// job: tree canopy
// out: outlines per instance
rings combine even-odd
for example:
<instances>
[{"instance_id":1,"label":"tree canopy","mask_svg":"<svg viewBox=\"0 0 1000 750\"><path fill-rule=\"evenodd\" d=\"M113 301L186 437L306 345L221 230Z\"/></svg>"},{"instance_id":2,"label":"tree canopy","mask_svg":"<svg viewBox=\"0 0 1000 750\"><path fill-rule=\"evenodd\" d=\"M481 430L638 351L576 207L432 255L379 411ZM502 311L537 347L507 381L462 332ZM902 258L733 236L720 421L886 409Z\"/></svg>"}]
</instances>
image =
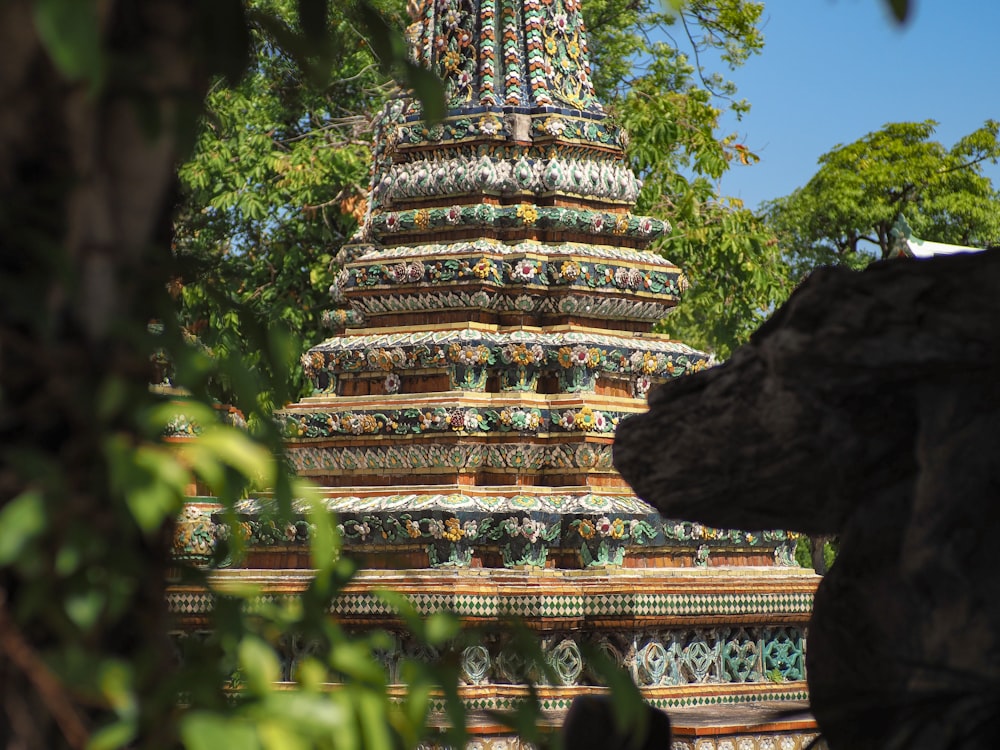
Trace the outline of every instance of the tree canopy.
<instances>
[{"instance_id":1,"label":"tree canopy","mask_svg":"<svg viewBox=\"0 0 1000 750\"><path fill-rule=\"evenodd\" d=\"M804 187L765 206L768 225L775 231L792 264L800 271L822 264L837 263L864 265L872 259L889 257L892 242L891 231L900 215L904 215L917 236L940 242L983 247L1000 241L1000 197L981 169L986 162L995 162L1000 156L999 123L990 120L949 148L932 139L937 123L929 120L915 123L890 123L850 144L837 146L819 158L820 169Z\"/></svg>"},{"instance_id":2,"label":"tree canopy","mask_svg":"<svg viewBox=\"0 0 1000 750\"><path fill-rule=\"evenodd\" d=\"M785 268L768 231L750 211L719 193L718 179L730 168L747 168L759 159L733 134L720 131L720 117L724 107L741 116L749 110L749 103L737 97L737 87L724 75L763 49L764 39L759 27L764 4L739 0L720 2L691 2L678 12L653 12L647 5L631 25L618 29L614 23L594 18L589 27L598 29L597 61L598 75L616 67L617 83L606 82L605 98L631 135L627 158L644 183L636 210L669 219L674 229L656 247L684 270L691 284L678 307L663 323L663 330L680 339L724 357L746 339L777 302L788 294ZM618 52L629 49L639 51L639 62L629 75L621 72L633 57ZM715 61L722 70L712 70L707 62Z\"/></svg>"}]
</instances>

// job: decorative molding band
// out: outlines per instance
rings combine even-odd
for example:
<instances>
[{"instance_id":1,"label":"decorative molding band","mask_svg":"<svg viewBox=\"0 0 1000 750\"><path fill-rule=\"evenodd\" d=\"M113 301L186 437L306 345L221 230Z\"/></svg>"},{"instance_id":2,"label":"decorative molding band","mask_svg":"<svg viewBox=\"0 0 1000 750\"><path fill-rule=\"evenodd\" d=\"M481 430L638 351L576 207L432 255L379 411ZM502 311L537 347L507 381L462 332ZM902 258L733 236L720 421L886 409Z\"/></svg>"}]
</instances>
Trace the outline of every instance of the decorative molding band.
<instances>
[{"instance_id":1,"label":"decorative molding band","mask_svg":"<svg viewBox=\"0 0 1000 750\"><path fill-rule=\"evenodd\" d=\"M384 248L362 245L357 247L368 249L348 263L358 262L364 264L402 260L421 259L425 260L427 256L443 256L468 255L552 257L557 256L559 262L569 259L579 262L616 261L635 267L650 267L656 270L679 270L672 262L653 252L622 248L612 245L590 244L572 242L548 243L529 241L506 243L494 239L484 238L475 240L464 240L447 243L425 244Z\"/></svg>"},{"instance_id":2,"label":"decorative molding band","mask_svg":"<svg viewBox=\"0 0 1000 750\"><path fill-rule=\"evenodd\" d=\"M611 629L618 633L621 621L639 617L653 619L688 618L693 621L706 618L728 617L734 620L751 617L755 620L771 617L807 622L812 610L813 594L800 592L747 594L664 594L600 595L582 594L578 596L554 595L445 594L408 592L406 597L418 613L425 616L440 611L449 611L469 620L488 620L513 616L545 618L556 628L558 619L570 620L575 623L594 620L601 623L597 629ZM330 613L345 618L394 622L395 610L382 599L370 593L355 593L349 589L331 604ZM189 617L205 616L213 611L218 594L200 589L174 587L167 593L168 610L175 615ZM262 595L246 606L281 602L295 592Z\"/></svg>"},{"instance_id":3,"label":"decorative molding band","mask_svg":"<svg viewBox=\"0 0 1000 750\"><path fill-rule=\"evenodd\" d=\"M404 631L389 631L387 647L373 653L390 684L402 684L402 664L410 660L436 662L448 657L459 661L462 681L467 686L517 686L529 683L542 687L566 688L602 685L601 675L586 662L585 653L590 649L603 653L612 664L625 671L640 689L658 689L685 686L752 686L765 690L788 684L801 683L806 679L804 634L799 628L786 626L740 626L699 628L625 628L609 633L584 633L577 630L549 632L536 636L533 645L497 632L477 632L474 645L462 638L438 648L421 643ZM322 645L290 636L278 643L283 682L294 682L299 662L314 655ZM328 678L332 684L339 681L333 673ZM197 636L176 635L176 640Z\"/></svg>"},{"instance_id":4,"label":"decorative molding band","mask_svg":"<svg viewBox=\"0 0 1000 750\"><path fill-rule=\"evenodd\" d=\"M590 114L569 108L547 107L543 110L520 112L511 107L482 106L461 109L441 122L429 126L422 121L411 118L396 125L393 135L393 146L401 154L431 146L442 150L457 144L474 143L506 143L512 140L515 120L511 116L515 114L527 115L530 119L530 137L532 141L563 149L575 147L598 147L619 154L629 144L628 134L602 114Z\"/></svg>"},{"instance_id":5,"label":"decorative molding band","mask_svg":"<svg viewBox=\"0 0 1000 750\"><path fill-rule=\"evenodd\" d=\"M643 397L653 383L704 369L711 364L710 357L683 344L658 337L628 336L576 331L537 332L523 329L492 331L473 328L337 336L314 347L302 357L302 366L318 392L330 391L339 375L346 373L400 373L407 370L447 369L452 387L461 390L482 391L489 375L499 375L502 391L534 391L539 376L556 375L561 393L589 392L594 390L597 376L603 375L633 382L633 396Z\"/></svg>"},{"instance_id":6,"label":"decorative molding band","mask_svg":"<svg viewBox=\"0 0 1000 750\"><path fill-rule=\"evenodd\" d=\"M400 437L436 433L463 435L528 434L538 435L571 432L585 432L591 434L611 434L622 419L635 413L594 409L586 405L578 409L566 409L559 412L545 408L523 407L485 408L446 407L365 409L347 404L337 409L281 411L277 417L287 438L329 439L364 436L389 435Z\"/></svg>"},{"instance_id":7,"label":"decorative molding band","mask_svg":"<svg viewBox=\"0 0 1000 750\"><path fill-rule=\"evenodd\" d=\"M654 323L662 319L676 303L673 297L656 300L639 300L623 297L621 292L613 292L614 298L595 298L595 292L583 293L560 291L558 296L550 296L549 288L542 288L543 294L529 287L518 293L491 293L483 289L473 292L456 289L444 289L414 293L380 294L353 299L352 304L357 315L362 317L401 313L416 313L443 310L480 310L498 313L511 313L557 315L578 315L593 319L610 319ZM331 322L339 317L331 314Z\"/></svg>"},{"instance_id":8,"label":"decorative molding band","mask_svg":"<svg viewBox=\"0 0 1000 750\"><path fill-rule=\"evenodd\" d=\"M465 257L450 255L440 260L429 254L422 259L412 258L391 263L384 258L369 261L352 263L338 276L336 296L342 292L346 298L356 297L358 291L413 286L432 286L443 294L453 284L476 284L493 291L512 286L518 289L551 287L562 290L611 291L638 296L646 295L676 301L683 289L680 271L672 267L662 270L641 267L633 261L610 264L558 258L554 260L542 255L508 255L510 259L474 254ZM426 293L432 289L421 289Z\"/></svg>"},{"instance_id":9,"label":"decorative molding band","mask_svg":"<svg viewBox=\"0 0 1000 750\"><path fill-rule=\"evenodd\" d=\"M678 736L676 732L671 745L671 750L828 750L828 746L816 731L793 731L785 733L763 732L737 733L705 737ZM493 750L497 745L483 744L483 750ZM512 750L520 746L512 745Z\"/></svg>"},{"instance_id":10,"label":"decorative molding band","mask_svg":"<svg viewBox=\"0 0 1000 750\"><path fill-rule=\"evenodd\" d=\"M335 472L367 470L394 474L402 472L422 473L428 470L482 469L528 471L561 470L581 470L597 472L613 472L611 446L586 443L576 445L523 443L496 445L460 443L447 445L437 443L400 446L316 446L305 444L289 445L286 453L296 473L305 476Z\"/></svg>"},{"instance_id":11,"label":"decorative molding band","mask_svg":"<svg viewBox=\"0 0 1000 750\"><path fill-rule=\"evenodd\" d=\"M797 534L778 530L748 531L711 529L689 522L662 520L649 505L631 509L618 498L590 494L567 497L564 505L528 495L471 498L457 493L451 495L342 497L325 498L326 507L337 514L339 534L347 551L363 552L393 546L401 549L426 551L431 566L467 568L474 558L487 554L499 555L503 568L526 566L543 567L550 554L556 551L577 555L583 568L622 565L627 554L643 548L691 550L696 566L707 567L713 550L745 552L761 551L772 556L776 565L792 566ZM256 549L299 547L307 551L312 528L301 508L293 519L277 522L270 501L250 500L236 506L238 525L231 527L209 507L190 505L178 523L174 541L174 557L200 564L211 563L218 542L236 533L247 548ZM734 599L743 608L762 601L753 596ZM619 599L619 607L632 606L636 599ZM673 600L667 596L661 604L665 607Z\"/></svg>"},{"instance_id":12,"label":"decorative molding band","mask_svg":"<svg viewBox=\"0 0 1000 750\"><path fill-rule=\"evenodd\" d=\"M536 196L556 193L592 200L601 200L631 205L635 203L642 185L629 168L608 158L538 158L522 154L519 158L505 158L504 149L498 149L499 153L472 153L443 158L425 158L393 165L378 187L383 206L390 207L398 202L426 198L441 198L487 194L497 196Z\"/></svg>"},{"instance_id":13,"label":"decorative molding band","mask_svg":"<svg viewBox=\"0 0 1000 750\"><path fill-rule=\"evenodd\" d=\"M519 230L528 229L571 232L593 236L597 239L628 239L645 244L671 230L669 222L656 218L565 207L547 207L524 204L513 206L496 206L485 203L455 207L410 209L398 211L381 211L371 216L371 231L378 237L387 238L391 235L422 234L439 230L480 230L486 234L504 229Z\"/></svg>"}]
</instances>

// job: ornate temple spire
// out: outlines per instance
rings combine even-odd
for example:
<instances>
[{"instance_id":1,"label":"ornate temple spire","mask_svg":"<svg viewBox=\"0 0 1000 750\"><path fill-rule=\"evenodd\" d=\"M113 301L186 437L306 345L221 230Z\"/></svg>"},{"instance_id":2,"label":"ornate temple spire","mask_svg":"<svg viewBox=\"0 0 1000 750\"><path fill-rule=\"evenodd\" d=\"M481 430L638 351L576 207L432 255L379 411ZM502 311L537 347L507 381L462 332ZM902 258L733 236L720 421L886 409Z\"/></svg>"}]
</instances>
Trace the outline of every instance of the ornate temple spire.
<instances>
[{"instance_id":1,"label":"ornate temple spire","mask_svg":"<svg viewBox=\"0 0 1000 750\"><path fill-rule=\"evenodd\" d=\"M445 82L447 100L451 109L477 107L561 107L593 112L603 111L594 94L586 36L579 0L421 0L410 8L414 23L409 33L414 61L437 73Z\"/></svg>"},{"instance_id":2,"label":"ornate temple spire","mask_svg":"<svg viewBox=\"0 0 1000 750\"><path fill-rule=\"evenodd\" d=\"M417 0L409 9L414 20L407 33L414 61L433 69L445 82L448 111L442 123L424 123L418 101L404 95L389 102L376 127L370 201L359 241L345 253L345 261L379 248L446 243L475 237L496 242L580 243L584 245L640 250L670 228L665 220L631 215L642 185L625 160L626 133L608 117L594 95L585 30L578 0Z\"/></svg>"}]
</instances>

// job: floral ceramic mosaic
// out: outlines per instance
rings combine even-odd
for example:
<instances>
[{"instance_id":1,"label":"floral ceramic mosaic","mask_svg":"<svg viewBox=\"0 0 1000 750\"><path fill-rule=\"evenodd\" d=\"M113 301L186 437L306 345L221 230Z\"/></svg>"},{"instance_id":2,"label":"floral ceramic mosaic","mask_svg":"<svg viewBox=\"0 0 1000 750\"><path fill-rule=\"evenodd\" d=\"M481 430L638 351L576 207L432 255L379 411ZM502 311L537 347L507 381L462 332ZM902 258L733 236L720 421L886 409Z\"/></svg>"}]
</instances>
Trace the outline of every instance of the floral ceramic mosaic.
<instances>
[{"instance_id":1,"label":"floral ceramic mosaic","mask_svg":"<svg viewBox=\"0 0 1000 750\"><path fill-rule=\"evenodd\" d=\"M317 391L330 391L338 376L347 373L398 373L442 369L450 372L452 387L464 390L483 390L488 374L499 374L502 390L534 391L540 376L555 375L562 393L593 391L598 377L612 377L630 383L635 395L644 396L652 384L706 368L710 358L682 344L660 338L624 337L595 332L573 331L549 332L523 329L503 330L472 327L413 332L335 337L311 349L301 360L307 376L313 380ZM554 424L574 429L591 428L607 433L623 415L593 414L584 412L582 423L576 424L571 415L561 414ZM512 420L500 415L485 418L505 432Z\"/></svg>"},{"instance_id":2,"label":"floral ceramic mosaic","mask_svg":"<svg viewBox=\"0 0 1000 750\"><path fill-rule=\"evenodd\" d=\"M422 0L409 33L414 61L436 70L445 82L450 108L471 105L548 106L561 104L579 110L602 111L594 95L586 39L578 0L462 0L455 2L440 0Z\"/></svg>"},{"instance_id":3,"label":"floral ceramic mosaic","mask_svg":"<svg viewBox=\"0 0 1000 750\"><path fill-rule=\"evenodd\" d=\"M568 232L593 236L595 240L632 239L647 242L669 230L669 223L663 220L620 213L561 207L536 206L529 204L514 206L496 206L487 202L475 205L463 205L457 210L453 207L407 209L380 213L372 216L371 231L385 241L392 234L408 235L432 232L438 230L477 230L485 232L509 229L531 229Z\"/></svg>"},{"instance_id":4,"label":"floral ceramic mosaic","mask_svg":"<svg viewBox=\"0 0 1000 750\"><path fill-rule=\"evenodd\" d=\"M500 552L504 566L543 566L551 550L573 551L584 567L622 564L629 549L654 546L696 549L695 564L706 566L713 548L770 549L777 563L790 565L796 535L781 531L758 531L720 530L693 523L661 519L652 508L632 498L593 494L477 496L455 493L448 495L410 495L328 498L327 507L338 514L338 531L347 547L372 545L423 545L434 566L468 566L477 551L490 550ZM312 529L301 508L298 518L278 523L268 501L246 501L236 508L240 523L232 530L222 518L212 519L214 507L191 509L181 521L175 544L177 556L193 560L208 560L214 555L216 542L236 532L251 547L306 545Z\"/></svg>"},{"instance_id":5,"label":"floral ceramic mosaic","mask_svg":"<svg viewBox=\"0 0 1000 750\"><path fill-rule=\"evenodd\" d=\"M443 285L452 282L492 286L515 285L545 286L594 290L611 290L634 294L651 294L676 300L681 291L680 273L675 267L664 270L637 267L634 263L611 264L571 258L553 260L536 253L545 247L524 248L535 253L521 257L499 258L477 254L466 257L416 258L389 263L382 257L375 262L351 264L337 284L349 297L351 290L398 287L419 284Z\"/></svg>"}]
</instances>

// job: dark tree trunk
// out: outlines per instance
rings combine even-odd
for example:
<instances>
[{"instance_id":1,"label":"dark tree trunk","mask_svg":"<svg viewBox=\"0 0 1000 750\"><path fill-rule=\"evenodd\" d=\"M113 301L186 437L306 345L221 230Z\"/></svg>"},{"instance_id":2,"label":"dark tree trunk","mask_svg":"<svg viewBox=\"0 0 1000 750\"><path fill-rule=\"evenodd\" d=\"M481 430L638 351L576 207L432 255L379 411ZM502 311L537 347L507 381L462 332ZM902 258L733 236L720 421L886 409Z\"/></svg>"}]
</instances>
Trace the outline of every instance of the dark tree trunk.
<instances>
[{"instance_id":1,"label":"dark tree trunk","mask_svg":"<svg viewBox=\"0 0 1000 750\"><path fill-rule=\"evenodd\" d=\"M167 665L165 589L169 528L145 534L136 526L108 460L111 440L127 446L138 438L134 411L148 400L149 356L146 326L158 310L170 259L169 231L179 126L197 110L208 81L196 66L195 2L121 0L98 3L101 44L108 65L104 87L95 91L88 82L70 82L55 68L35 30L32 1L14 0L0 5L0 339L0 507L30 492L43 497L44 527L15 563L0 570L0 746L15 748L79 747L110 711L102 696L82 693L69 677L73 668L46 666L46 661L120 657L134 667L138 693L150 696L161 690ZM91 593L104 598L93 617L74 613L67 601ZM163 727L142 726L147 740Z\"/></svg>"}]
</instances>

